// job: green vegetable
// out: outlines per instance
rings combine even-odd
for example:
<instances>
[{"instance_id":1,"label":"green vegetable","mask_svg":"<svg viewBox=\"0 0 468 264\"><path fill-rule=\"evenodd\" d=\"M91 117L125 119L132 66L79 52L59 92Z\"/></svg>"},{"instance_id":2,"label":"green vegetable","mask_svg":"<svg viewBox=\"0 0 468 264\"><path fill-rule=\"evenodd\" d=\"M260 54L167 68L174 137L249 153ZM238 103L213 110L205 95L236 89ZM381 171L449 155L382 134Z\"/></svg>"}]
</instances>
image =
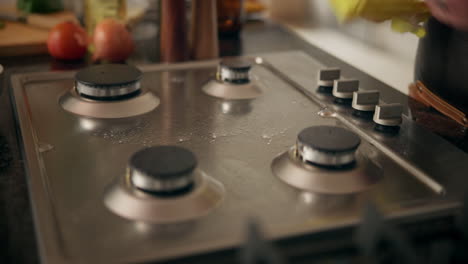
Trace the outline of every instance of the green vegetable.
<instances>
[{"instance_id":1,"label":"green vegetable","mask_svg":"<svg viewBox=\"0 0 468 264\"><path fill-rule=\"evenodd\" d=\"M63 10L63 5L62 0L17 0L17 6L18 10L20 10L26 13L48 13L55 12Z\"/></svg>"},{"instance_id":2,"label":"green vegetable","mask_svg":"<svg viewBox=\"0 0 468 264\"><path fill-rule=\"evenodd\" d=\"M0 29L3 29L5 27L5 23L2 21L0 21Z\"/></svg>"}]
</instances>

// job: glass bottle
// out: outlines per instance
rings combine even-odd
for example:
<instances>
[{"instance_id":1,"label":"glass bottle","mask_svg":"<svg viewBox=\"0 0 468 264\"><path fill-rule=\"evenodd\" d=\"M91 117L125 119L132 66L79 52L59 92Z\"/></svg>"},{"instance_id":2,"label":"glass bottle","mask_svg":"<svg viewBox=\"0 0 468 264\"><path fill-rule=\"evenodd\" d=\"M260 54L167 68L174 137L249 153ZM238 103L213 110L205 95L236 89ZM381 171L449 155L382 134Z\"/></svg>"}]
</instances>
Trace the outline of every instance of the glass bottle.
<instances>
[{"instance_id":1,"label":"glass bottle","mask_svg":"<svg viewBox=\"0 0 468 264\"><path fill-rule=\"evenodd\" d=\"M126 16L127 8L126 0L85 0L85 22L86 28L89 34L92 34L97 23L106 18L114 18L118 20L125 20Z\"/></svg>"},{"instance_id":2,"label":"glass bottle","mask_svg":"<svg viewBox=\"0 0 468 264\"><path fill-rule=\"evenodd\" d=\"M244 0L218 0L217 2L218 32L220 36L238 36L242 28L243 18L243 10Z\"/></svg>"}]
</instances>

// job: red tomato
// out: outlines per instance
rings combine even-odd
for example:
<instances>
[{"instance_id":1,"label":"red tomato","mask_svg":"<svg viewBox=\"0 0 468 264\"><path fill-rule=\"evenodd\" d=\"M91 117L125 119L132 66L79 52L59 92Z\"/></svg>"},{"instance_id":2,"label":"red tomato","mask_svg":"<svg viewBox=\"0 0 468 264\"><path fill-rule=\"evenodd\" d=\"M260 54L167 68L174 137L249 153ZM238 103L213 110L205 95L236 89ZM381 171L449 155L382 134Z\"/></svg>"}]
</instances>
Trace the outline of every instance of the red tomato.
<instances>
[{"instance_id":1,"label":"red tomato","mask_svg":"<svg viewBox=\"0 0 468 264\"><path fill-rule=\"evenodd\" d=\"M49 54L58 59L69 60L74 60L83 58L87 50L88 38L87 34L83 28L76 24L72 22L64 22L56 25L50 32L47 43Z\"/></svg>"},{"instance_id":2,"label":"red tomato","mask_svg":"<svg viewBox=\"0 0 468 264\"><path fill-rule=\"evenodd\" d=\"M94 46L93 60L106 60L110 62L121 62L127 59L133 51L135 47L134 42L130 33L126 28L125 25L116 20L108 18L102 21L96 26L92 39Z\"/></svg>"}]
</instances>

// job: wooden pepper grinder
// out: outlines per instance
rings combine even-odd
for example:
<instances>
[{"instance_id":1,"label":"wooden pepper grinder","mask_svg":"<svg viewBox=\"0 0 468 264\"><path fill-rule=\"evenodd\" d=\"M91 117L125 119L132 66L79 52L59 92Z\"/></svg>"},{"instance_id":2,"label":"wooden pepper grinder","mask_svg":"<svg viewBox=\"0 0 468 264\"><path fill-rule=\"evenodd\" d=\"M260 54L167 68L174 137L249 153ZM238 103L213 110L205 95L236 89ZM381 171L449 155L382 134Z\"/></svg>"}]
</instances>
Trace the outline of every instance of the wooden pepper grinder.
<instances>
[{"instance_id":1,"label":"wooden pepper grinder","mask_svg":"<svg viewBox=\"0 0 468 264\"><path fill-rule=\"evenodd\" d=\"M190 58L194 60L204 60L218 58L219 56L219 51L217 19L217 0L192 0L192 15L190 37Z\"/></svg>"},{"instance_id":2,"label":"wooden pepper grinder","mask_svg":"<svg viewBox=\"0 0 468 264\"><path fill-rule=\"evenodd\" d=\"M188 60L187 24L186 15L185 0L161 0L161 13L160 46L160 54L162 62L179 62Z\"/></svg>"}]
</instances>

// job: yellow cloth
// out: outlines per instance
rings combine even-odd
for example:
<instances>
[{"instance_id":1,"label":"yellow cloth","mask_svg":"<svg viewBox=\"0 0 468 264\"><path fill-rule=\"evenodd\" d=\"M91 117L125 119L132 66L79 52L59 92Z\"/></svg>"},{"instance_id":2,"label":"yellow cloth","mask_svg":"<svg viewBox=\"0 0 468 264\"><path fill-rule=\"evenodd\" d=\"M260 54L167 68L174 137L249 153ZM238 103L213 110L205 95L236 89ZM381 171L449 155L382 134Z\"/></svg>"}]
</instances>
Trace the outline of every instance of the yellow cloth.
<instances>
[{"instance_id":1,"label":"yellow cloth","mask_svg":"<svg viewBox=\"0 0 468 264\"><path fill-rule=\"evenodd\" d=\"M392 20L392 29L398 32L411 32L421 37L425 35L425 31L423 25L430 15L429 10L426 4L419 0L329 0L333 9L337 17L340 22L347 22L356 18L362 18L376 22L382 22L388 20Z\"/></svg>"}]
</instances>

